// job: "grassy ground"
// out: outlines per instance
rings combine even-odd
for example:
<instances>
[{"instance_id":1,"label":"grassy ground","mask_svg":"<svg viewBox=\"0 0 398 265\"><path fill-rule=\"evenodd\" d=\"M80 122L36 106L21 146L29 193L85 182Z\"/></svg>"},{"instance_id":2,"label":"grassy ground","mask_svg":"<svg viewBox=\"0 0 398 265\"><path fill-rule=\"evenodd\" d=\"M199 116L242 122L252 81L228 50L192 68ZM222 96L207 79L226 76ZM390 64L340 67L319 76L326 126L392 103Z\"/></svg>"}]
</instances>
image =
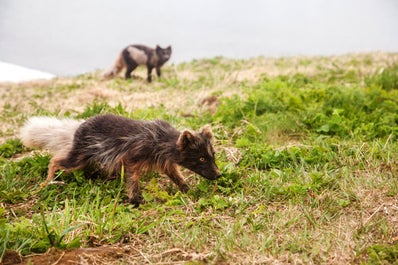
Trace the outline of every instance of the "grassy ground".
<instances>
[{"instance_id":1,"label":"grassy ground","mask_svg":"<svg viewBox=\"0 0 398 265\"><path fill-rule=\"evenodd\" d=\"M0 85L0 256L4 263L65 264L69 261L82 264L234 264L382 264L398 262L398 54L373 53L332 57L260 58L248 60L232 60L217 58L165 66L163 79L147 84L144 69L138 70L132 82L121 79L101 80L99 72L50 81ZM188 171L182 171L191 187L189 194L182 194L163 176L152 174L142 178L143 195L146 202L137 209L126 203L123 180L86 179L81 171L70 175L58 174L59 185L40 186L46 175L49 155L43 151L25 149L18 139L18 131L27 117L37 115L82 118L109 112L139 119L165 119L180 129L187 128L196 129L211 123L216 139L217 160L224 177L216 181L207 181Z\"/></svg>"}]
</instances>

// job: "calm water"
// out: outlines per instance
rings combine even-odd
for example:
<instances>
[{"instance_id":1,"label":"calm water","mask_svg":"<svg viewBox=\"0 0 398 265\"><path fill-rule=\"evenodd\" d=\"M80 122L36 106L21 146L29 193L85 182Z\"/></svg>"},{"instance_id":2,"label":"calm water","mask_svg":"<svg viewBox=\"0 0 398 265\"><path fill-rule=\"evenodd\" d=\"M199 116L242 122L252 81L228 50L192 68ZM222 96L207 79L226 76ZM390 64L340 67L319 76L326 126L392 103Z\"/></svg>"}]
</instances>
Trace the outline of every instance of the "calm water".
<instances>
[{"instance_id":1,"label":"calm water","mask_svg":"<svg viewBox=\"0 0 398 265\"><path fill-rule=\"evenodd\" d=\"M5 61L61 75L70 75L110 67L121 49L128 44L137 43L166 46L170 44L173 48L172 62L189 61L196 58L211 57L220 55L235 58L246 58L260 56L325 55L383 50L398 52L398 0L250 0L246 1L230 0L208 0L194 1L172 0L150 0L144 1L122 0L105 0L101 1L89 0L0 0L0 61Z\"/></svg>"}]
</instances>

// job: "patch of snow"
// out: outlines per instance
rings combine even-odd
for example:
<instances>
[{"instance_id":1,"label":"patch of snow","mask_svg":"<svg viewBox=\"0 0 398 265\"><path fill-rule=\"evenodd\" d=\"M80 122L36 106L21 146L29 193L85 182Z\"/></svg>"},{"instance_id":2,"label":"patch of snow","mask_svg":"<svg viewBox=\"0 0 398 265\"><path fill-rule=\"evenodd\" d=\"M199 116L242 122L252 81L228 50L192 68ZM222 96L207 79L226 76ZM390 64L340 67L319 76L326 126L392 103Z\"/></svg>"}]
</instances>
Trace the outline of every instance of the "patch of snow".
<instances>
[{"instance_id":1,"label":"patch of snow","mask_svg":"<svg viewBox=\"0 0 398 265\"><path fill-rule=\"evenodd\" d=\"M55 75L37 70L32 69L13 64L4 62L0 62L0 82L19 82L36 80L40 79L44 79L48 80L53 78L56 76Z\"/></svg>"}]
</instances>

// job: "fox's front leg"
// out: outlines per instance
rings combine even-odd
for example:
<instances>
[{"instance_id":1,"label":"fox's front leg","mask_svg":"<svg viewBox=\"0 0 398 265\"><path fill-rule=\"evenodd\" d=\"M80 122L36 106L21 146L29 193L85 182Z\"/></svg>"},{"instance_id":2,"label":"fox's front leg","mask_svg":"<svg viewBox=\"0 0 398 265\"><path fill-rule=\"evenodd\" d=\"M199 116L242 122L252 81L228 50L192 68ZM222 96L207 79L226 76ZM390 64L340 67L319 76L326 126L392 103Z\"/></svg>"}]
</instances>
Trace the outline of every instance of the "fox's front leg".
<instances>
[{"instance_id":1,"label":"fox's front leg","mask_svg":"<svg viewBox=\"0 0 398 265\"><path fill-rule=\"evenodd\" d=\"M159 79L161 76L161 71L160 66L156 66L156 72Z\"/></svg>"},{"instance_id":2,"label":"fox's front leg","mask_svg":"<svg viewBox=\"0 0 398 265\"><path fill-rule=\"evenodd\" d=\"M153 66L149 64L147 66L147 80L149 83L152 82L152 74Z\"/></svg>"},{"instance_id":3,"label":"fox's front leg","mask_svg":"<svg viewBox=\"0 0 398 265\"><path fill-rule=\"evenodd\" d=\"M142 200L141 194L139 186L139 182L140 174L136 172L127 172L126 177L126 183L127 195L129 199L129 203L134 204L135 207L138 207Z\"/></svg>"},{"instance_id":4,"label":"fox's front leg","mask_svg":"<svg viewBox=\"0 0 398 265\"><path fill-rule=\"evenodd\" d=\"M178 166L175 164L165 170L165 174L178 186L181 191L185 193L188 192L189 188L189 187L186 183L180 171Z\"/></svg>"}]
</instances>

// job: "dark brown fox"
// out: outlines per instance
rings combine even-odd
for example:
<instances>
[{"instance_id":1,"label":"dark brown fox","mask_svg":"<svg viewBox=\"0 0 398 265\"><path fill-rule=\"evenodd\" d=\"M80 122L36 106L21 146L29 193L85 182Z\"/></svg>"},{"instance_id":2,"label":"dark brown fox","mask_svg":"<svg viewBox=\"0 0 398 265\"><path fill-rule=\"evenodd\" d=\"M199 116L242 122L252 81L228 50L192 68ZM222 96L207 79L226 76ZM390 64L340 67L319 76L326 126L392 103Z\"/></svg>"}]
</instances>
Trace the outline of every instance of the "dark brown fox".
<instances>
[{"instance_id":1,"label":"dark brown fox","mask_svg":"<svg viewBox=\"0 0 398 265\"><path fill-rule=\"evenodd\" d=\"M162 48L157 45L155 49L142 45L129 45L121 51L112 69L111 69L103 75L107 78L112 77L116 75L121 72L123 68L126 68L125 77L127 79L131 77L131 72L136 69L140 65L147 65L147 81L150 82L153 80L151 75L153 68L156 68L157 77L161 77L161 71L160 69L170 58L172 50L170 45L166 48Z\"/></svg>"},{"instance_id":2,"label":"dark brown fox","mask_svg":"<svg viewBox=\"0 0 398 265\"><path fill-rule=\"evenodd\" d=\"M95 116L85 121L80 121L69 119L60 119L49 117L33 117L28 120L21 131L21 139L24 145L30 147L47 149L53 154L48 170L47 183L53 180L56 171L63 170L70 172L77 169L81 170L96 169L110 176L119 175L124 169L129 202L138 206L141 200L139 185L139 179L142 174L152 171L156 171L166 174L179 188L183 192L190 190L179 169L179 165L189 169L205 178L212 180L219 178L221 174L215 162L214 150L212 145L213 135L209 126L205 126L201 131L197 133L186 130L180 132L164 121L160 120L149 121L133 120L125 117L108 114Z\"/></svg>"}]
</instances>

